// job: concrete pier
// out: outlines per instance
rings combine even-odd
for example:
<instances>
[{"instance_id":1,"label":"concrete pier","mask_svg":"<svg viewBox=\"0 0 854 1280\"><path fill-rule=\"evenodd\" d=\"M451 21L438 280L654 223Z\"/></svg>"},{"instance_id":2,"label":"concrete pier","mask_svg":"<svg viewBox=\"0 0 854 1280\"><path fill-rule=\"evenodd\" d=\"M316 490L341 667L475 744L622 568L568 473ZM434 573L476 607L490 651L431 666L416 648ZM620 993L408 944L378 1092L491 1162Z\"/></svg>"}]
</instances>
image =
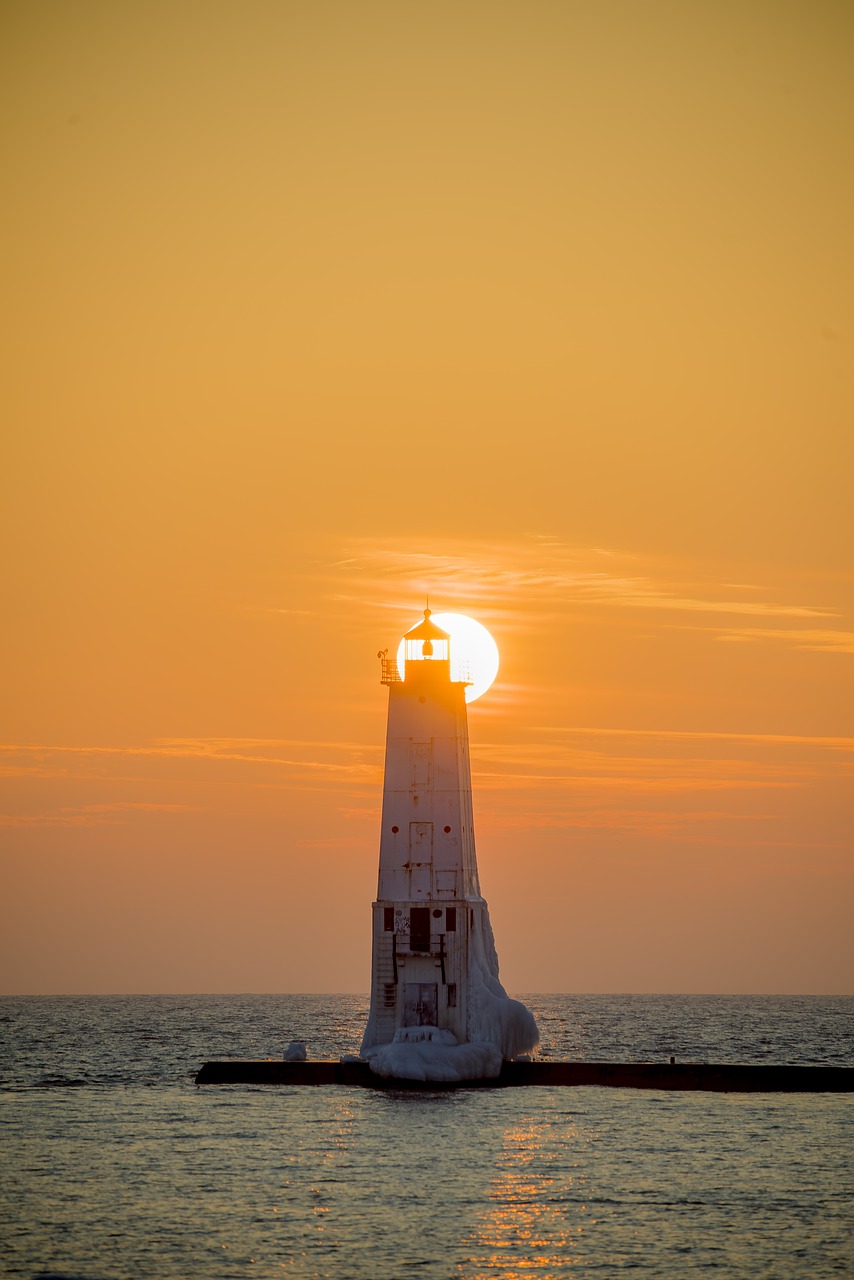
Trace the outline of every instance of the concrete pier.
<instances>
[{"instance_id":1,"label":"concrete pier","mask_svg":"<svg viewBox=\"0 0 854 1280\"><path fill-rule=\"evenodd\" d=\"M342 1086L400 1090L420 1090L549 1086L597 1086L643 1089L730 1092L854 1092L854 1068L800 1065L678 1063L504 1062L499 1078L455 1083L382 1078L372 1072L366 1063L329 1061L287 1062L273 1059L250 1061L213 1061L205 1063L194 1079L196 1084L247 1084L281 1086Z\"/></svg>"}]
</instances>

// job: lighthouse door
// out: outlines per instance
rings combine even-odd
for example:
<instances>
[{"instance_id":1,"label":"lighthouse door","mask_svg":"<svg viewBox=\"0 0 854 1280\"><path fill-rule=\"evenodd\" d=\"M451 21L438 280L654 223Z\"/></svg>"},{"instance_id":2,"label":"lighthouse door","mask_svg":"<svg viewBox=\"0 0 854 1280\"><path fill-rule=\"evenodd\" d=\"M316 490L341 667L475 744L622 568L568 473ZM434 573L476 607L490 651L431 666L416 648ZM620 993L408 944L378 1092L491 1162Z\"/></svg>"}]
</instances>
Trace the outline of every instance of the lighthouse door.
<instances>
[{"instance_id":1,"label":"lighthouse door","mask_svg":"<svg viewBox=\"0 0 854 1280\"><path fill-rule=\"evenodd\" d=\"M406 982L404 993L404 1026L437 1026L437 983Z\"/></svg>"}]
</instances>

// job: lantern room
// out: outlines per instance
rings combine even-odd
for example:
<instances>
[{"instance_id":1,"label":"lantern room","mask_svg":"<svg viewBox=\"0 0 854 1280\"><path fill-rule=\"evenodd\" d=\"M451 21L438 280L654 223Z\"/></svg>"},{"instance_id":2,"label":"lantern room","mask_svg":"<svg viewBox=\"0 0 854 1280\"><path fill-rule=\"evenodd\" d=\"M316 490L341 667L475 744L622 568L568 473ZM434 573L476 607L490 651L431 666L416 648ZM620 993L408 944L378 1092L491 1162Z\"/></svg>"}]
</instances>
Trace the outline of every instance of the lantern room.
<instances>
[{"instance_id":1,"label":"lantern room","mask_svg":"<svg viewBox=\"0 0 854 1280\"><path fill-rule=\"evenodd\" d=\"M404 635L404 664L423 661L450 662L450 635L431 620L431 611L428 606L424 611L424 619Z\"/></svg>"}]
</instances>

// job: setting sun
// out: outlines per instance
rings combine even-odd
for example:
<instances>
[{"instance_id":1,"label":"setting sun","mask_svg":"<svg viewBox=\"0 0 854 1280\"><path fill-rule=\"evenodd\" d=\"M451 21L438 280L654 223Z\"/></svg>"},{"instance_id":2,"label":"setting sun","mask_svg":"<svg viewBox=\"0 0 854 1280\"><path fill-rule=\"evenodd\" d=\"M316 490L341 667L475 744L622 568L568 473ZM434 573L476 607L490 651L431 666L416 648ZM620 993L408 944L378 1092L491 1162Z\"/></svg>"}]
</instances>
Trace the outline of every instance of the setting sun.
<instances>
[{"instance_id":1,"label":"setting sun","mask_svg":"<svg viewBox=\"0 0 854 1280\"><path fill-rule=\"evenodd\" d=\"M492 636L484 626L469 616L455 613L434 613L431 620L450 635L451 676L453 680L470 680L465 692L466 702L472 702L488 690L494 681L499 667L499 655L497 646ZM405 645L402 639L397 654L398 669L405 680Z\"/></svg>"}]
</instances>

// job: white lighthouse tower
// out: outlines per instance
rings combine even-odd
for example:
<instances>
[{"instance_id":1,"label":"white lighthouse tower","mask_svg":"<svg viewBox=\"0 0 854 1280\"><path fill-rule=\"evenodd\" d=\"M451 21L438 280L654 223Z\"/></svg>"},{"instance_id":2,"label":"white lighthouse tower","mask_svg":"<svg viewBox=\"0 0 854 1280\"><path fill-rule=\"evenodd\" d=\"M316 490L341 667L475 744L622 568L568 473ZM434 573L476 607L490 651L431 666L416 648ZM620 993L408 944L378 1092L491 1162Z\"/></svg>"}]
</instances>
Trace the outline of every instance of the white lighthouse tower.
<instances>
[{"instance_id":1,"label":"white lighthouse tower","mask_svg":"<svg viewBox=\"0 0 854 1280\"><path fill-rule=\"evenodd\" d=\"M468 681L451 677L451 636L433 622L428 607L422 620L404 636L404 677L394 659L382 654L382 682L389 688L389 702L377 899L373 905L371 1010L361 1053L380 1074L425 1079L459 1079L499 1073L501 1061L530 1052L539 1040L534 1018L522 1003L508 998L498 979L498 963L487 904L481 895L475 848L465 691Z\"/></svg>"}]
</instances>

